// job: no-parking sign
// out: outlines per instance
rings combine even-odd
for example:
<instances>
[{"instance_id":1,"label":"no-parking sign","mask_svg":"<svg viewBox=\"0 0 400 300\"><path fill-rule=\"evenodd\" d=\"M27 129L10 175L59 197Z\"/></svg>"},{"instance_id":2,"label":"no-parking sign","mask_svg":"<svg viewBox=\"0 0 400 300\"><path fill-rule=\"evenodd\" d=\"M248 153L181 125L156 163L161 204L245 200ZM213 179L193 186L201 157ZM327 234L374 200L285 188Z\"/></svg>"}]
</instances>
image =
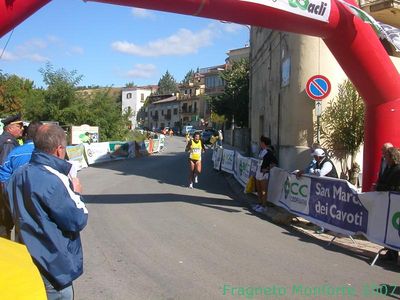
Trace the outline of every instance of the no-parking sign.
<instances>
[{"instance_id":1,"label":"no-parking sign","mask_svg":"<svg viewBox=\"0 0 400 300\"><path fill-rule=\"evenodd\" d=\"M331 86L330 82L327 77L326 77L322 75L316 75L311 77L308 81L306 85L306 92L307 94L311 99L319 101L327 97L329 94L331 90Z\"/></svg>"}]
</instances>

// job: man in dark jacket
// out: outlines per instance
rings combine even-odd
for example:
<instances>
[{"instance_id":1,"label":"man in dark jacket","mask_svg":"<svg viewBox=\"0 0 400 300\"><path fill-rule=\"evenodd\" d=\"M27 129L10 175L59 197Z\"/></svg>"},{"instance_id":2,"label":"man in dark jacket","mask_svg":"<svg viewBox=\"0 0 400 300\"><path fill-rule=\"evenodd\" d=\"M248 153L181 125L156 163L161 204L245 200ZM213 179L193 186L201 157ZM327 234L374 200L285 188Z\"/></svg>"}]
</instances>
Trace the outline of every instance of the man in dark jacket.
<instances>
[{"instance_id":1,"label":"man in dark jacket","mask_svg":"<svg viewBox=\"0 0 400 300\"><path fill-rule=\"evenodd\" d=\"M22 136L23 130L23 122L22 122L19 114L10 116L2 120L2 122L4 125L4 130L0 137L0 165L3 165L7 157L11 151L15 148L19 146L17 139ZM8 204L7 196L5 192L5 187L0 183L0 237L3 237L9 239L11 238L11 231L13 227L12 219L9 211Z\"/></svg>"},{"instance_id":2,"label":"man in dark jacket","mask_svg":"<svg viewBox=\"0 0 400 300\"><path fill-rule=\"evenodd\" d=\"M35 148L29 164L22 166L12 175L7 186L7 191L9 195L11 210L16 229L16 240L26 245L32 257L42 276L46 289L48 299L73 299L73 293L72 282L83 273L83 257L80 232L87 225L88 213L80 195L81 187L78 178L69 178L68 174L71 168L71 164L64 160L67 146L65 133L60 126L52 124L46 124L39 128L34 139Z\"/></svg>"},{"instance_id":3,"label":"man in dark jacket","mask_svg":"<svg viewBox=\"0 0 400 300\"><path fill-rule=\"evenodd\" d=\"M338 178L338 175L336 169L334 165L330 159L326 157L325 151L322 149L318 148L317 147L312 154L314 158L316 161L315 169L310 169L310 174L318 176L323 176L327 177Z\"/></svg>"}]
</instances>

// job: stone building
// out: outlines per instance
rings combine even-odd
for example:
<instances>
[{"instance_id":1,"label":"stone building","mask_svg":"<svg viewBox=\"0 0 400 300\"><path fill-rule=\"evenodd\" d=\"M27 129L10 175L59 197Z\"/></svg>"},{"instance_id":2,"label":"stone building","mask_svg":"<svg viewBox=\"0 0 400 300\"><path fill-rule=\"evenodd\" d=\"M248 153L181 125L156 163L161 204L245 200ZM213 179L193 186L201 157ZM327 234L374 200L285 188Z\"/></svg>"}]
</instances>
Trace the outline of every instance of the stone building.
<instances>
[{"instance_id":1,"label":"stone building","mask_svg":"<svg viewBox=\"0 0 400 300\"><path fill-rule=\"evenodd\" d=\"M309 148L316 139L315 123L316 119L316 101L310 100L305 91L306 83L311 76L319 74L326 76L331 82L332 89L330 94L322 103L322 110L324 110L329 101L335 98L339 86L347 77L341 67L320 38L295 34L286 33L262 28L252 27L251 31L250 76L250 108L251 146L253 154L257 149L259 137L263 134L270 137L278 152L280 166L286 170L302 169L310 159ZM400 70L400 60L392 56L394 62ZM362 165L362 155L357 155L358 164ZM394 51L388 54L394 55ZM338 171L342 171L339 166Z\"/></svg>"}]
</instances>

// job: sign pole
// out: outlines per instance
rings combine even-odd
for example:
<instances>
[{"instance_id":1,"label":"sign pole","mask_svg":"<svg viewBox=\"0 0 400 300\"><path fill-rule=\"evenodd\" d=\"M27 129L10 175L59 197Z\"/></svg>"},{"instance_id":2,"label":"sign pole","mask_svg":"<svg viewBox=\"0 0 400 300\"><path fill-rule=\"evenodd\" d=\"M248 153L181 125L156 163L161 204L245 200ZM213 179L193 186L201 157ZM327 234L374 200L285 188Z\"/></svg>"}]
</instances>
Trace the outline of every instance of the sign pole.
<instances>
[{"instance_id":1,"label":"sign pole","mask_svg":"<svg viewBox=\"0 0 400 300\"><path fill-rule=\"evenodd\" d=\"M321 101L316 101L315 104L316 113L317 121L317 143L320 144L320 119L322 112L322 106Z\"/></svg>"},{"instance_id":2,"label":"sign pole","mask_svg":"<svg viewBox=\"0 0 400 300\"><path fill-rule=\"evenodd\" d=\"M322 112L322 100L326 98L330 93L331 89L331 85L329 79L322 75L314 75L307 81L305 90L307 94L311 99L315 101L315 109L317 120L317 129L316 127L317 135L317 143L320 144L320 119Z\"/></svg>"}]
</instances>

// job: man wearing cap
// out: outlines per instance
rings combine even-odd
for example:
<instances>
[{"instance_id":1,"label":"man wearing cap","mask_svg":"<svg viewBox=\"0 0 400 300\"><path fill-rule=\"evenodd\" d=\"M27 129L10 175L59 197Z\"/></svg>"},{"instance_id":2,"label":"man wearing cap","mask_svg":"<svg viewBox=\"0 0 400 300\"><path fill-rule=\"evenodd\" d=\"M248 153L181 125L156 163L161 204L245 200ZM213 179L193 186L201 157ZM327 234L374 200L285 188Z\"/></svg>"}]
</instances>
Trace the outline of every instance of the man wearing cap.
<instances>
[{"instance_id":1,"label":"man wearing cap","mask_svg":"<svg viewBox=\"0 0 400 300\"><path fill-rule=\"evenodd\" d=\"M23 123L19 114L10 116L2 120L2 122L4 125L4 130L0 137L0 164L3 165L8 155L15 147L19 146L17 139L22 136L23 130ZM0 237L4 237L10 239L11 235L11 231L13 224L11 216L8 207L6 205L6 195L4 189L2 185L0 185Z\"/></svg>"},{"instance_id":2,"label":"man wearing cap","mask_svg":"<svg viewBox=\"0 0 400 300\"><path fill-rule=\"evenodd\" d=\"M295 171L296 176L299 177L304 173L317 176L324 176L329 177L338 178L338 174L334 165L330 159L326 157L325 151L321 147L320 149L319 144L314 147L313 144L313 151L311 154L314 158L307 169L306 172L302 171ZM319 234L325 232L325 228L321 226L315 232Z\"/></svg>"},{"instance_id":3,"label":"man wearing cap","mask_svg":"<svg viewBox=\"0 0 400 300\"><path fill-rule=\"evenodd\" d=\"M316 148L312 154L312 155L316 161L316 164L315 169L311 169L309 170L310 174L318 176L324 176L329 177L338 178L338 175L335 167L331 160L326 157L324 149L318 148L317 149Z\"/></svg>"},{"instance_id":4,"label":"man wearing cap","mask_svg":"<svg viewBox=\"0 0 400 300\"><path fill-rule=\"evenodd\" d=\"M23 123L19 114L10 116L2 120L2 122L4 125L4 130L0 137L0 164L2 165L8 155L11 151L13 149L19 145L17 138L21 137L23 132Z\"/></svg>"}]
</instances>

